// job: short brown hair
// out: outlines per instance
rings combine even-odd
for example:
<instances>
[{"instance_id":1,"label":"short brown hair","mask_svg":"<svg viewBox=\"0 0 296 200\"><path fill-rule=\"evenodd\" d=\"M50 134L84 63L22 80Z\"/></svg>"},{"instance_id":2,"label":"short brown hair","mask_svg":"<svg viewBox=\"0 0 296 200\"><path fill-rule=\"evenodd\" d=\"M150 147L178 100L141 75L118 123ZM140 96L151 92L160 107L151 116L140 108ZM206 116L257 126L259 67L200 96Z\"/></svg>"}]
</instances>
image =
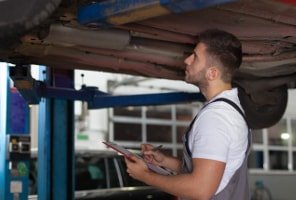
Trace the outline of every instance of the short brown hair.
<instances>
[{"instance_id":1,"label":"short brown hair","mask_svg":"<svg viewBox=\"0 0 296 200\"><path fill-rule=\"evenodd\" d=\"M203 43L206 45L208 54L222 64L223 70L222 79L226 82L230 82L235 71L240 67L242 60L242 49L241 42L232 34L225 31L220 30L216 29L210 29L204 31L200 33L199 38L199 42Z\"/></svg>"}]
</instances>

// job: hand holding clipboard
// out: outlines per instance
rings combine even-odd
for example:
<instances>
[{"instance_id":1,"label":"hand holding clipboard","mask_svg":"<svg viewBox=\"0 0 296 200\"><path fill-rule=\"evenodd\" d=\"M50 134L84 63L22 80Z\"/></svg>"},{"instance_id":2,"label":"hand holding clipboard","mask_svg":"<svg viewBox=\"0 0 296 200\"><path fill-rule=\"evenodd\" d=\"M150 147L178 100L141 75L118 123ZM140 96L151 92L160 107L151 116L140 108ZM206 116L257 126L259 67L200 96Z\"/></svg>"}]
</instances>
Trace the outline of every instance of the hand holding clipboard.
<instances>
[{"instance_id":1,"label":"hand holding clipboard","mask_svg":"<svg viewBox=\"0 0 296 200\"><path fill-rule=\"evenodd\" d=\"M143 159L142 157L138 155L131 152L125 148L115 143L109 142L104 142L103 140L103 143L114 150L118 152L124 156L128 159L132 161L131 156L137 156L139 158ZM174 174L170 171L162 167L155 165L154 164L145 162L148 168L152 171L159 174L166 175L172 175ZM161 146L157 147L160 148L161 148Z\"/></svg>"}]
</instances>

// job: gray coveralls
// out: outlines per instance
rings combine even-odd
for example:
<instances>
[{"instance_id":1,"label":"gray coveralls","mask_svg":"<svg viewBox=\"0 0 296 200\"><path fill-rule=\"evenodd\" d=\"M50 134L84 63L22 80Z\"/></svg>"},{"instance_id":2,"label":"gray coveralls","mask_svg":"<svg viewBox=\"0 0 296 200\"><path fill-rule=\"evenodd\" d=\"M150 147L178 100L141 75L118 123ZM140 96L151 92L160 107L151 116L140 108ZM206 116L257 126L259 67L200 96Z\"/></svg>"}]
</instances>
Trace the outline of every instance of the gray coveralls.
<instances>
[{"instance_id":1,"label":"gray coveralls","mask_svg":"<svg viewBox=\"0 0 296 200\"><path fill-rule=\"evenodd\" d=\"M248 180L248 178L247 159L251 148L251 132L249 129L248 138L248 144L244 160L241 166L236 171L224 189L217 194L212 197L211 200L250 200L251 196L250 195ZM184 148L183 153L183 160L182 173L188 173L192 172L192 160L191 153L188 146L188 139L189 133L195 120L198 117L195 117L187 130L186 134L184 134L183 139ZM243 117L246 120L244 113L241 110L236 104L228 99L223 98L219 98L209 103L212 103L218 101L223 101L233 106ZM184 200L186 199L181 199Z\"/></svg>"}]
</instances>

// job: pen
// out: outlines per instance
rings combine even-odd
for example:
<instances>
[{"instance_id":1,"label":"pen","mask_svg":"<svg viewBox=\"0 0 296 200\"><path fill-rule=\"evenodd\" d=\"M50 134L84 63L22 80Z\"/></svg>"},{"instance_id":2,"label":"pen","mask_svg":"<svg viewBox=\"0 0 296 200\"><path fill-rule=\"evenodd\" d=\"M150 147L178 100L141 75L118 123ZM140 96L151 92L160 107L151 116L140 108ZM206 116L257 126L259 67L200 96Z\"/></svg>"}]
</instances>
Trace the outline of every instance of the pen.
<instances>
[{"instance_id":1,"label":"pen","mask_svg":"<svg viewBox=\"0 0 296 200\"><path fill-rule=\"evenodd\" d=\"M160 150L163 146L164 145L160 145L158 146L153 148L152 151L156 151Z\"/></svg>"}]
</instances>

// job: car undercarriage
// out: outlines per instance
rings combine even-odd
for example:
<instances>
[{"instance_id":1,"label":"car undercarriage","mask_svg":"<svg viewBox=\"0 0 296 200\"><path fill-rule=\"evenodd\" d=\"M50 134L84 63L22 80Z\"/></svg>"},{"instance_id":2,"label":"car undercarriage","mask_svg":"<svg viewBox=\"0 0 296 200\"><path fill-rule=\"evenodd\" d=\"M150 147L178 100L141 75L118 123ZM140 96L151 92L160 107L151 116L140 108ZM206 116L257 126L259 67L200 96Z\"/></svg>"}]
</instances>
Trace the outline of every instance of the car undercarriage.
<instances>
[{"instance_id":1,"label":"car undercarriage","mask_svg":"<svg viewBox=\"0 0 296 200\"><path fill-rule=\"evenodd\" d=\"M243 64L234 79L234 84L239 88L241 101L246 110L246 114L251 123L253 128L260 128L267 127L277 122L282 116L285 110L287 102L287 89L296 87L296 4L291 1L270 0L212 1L201 1L198 5L197 1L180 0L178 5L184 6L177 9L169 9L172 5L176 6L173 1L168 5L162 5L162 1L122 1L104 0L92 1L82 0L78 1L64 0L29 0L25 3L14 0L0 1L0 60L18 65L29 64L39 64L54 68L79 69L102 71L176 80L183 80L185 67L184 58L190 54L198 41L198 36L201 31L210 28L215 28L225 30L234 34L241 40L243 47ZM190 8L191 3L198 6ZM189 6L185 7L186 2Z\"/></svg>"}]
</instances>

